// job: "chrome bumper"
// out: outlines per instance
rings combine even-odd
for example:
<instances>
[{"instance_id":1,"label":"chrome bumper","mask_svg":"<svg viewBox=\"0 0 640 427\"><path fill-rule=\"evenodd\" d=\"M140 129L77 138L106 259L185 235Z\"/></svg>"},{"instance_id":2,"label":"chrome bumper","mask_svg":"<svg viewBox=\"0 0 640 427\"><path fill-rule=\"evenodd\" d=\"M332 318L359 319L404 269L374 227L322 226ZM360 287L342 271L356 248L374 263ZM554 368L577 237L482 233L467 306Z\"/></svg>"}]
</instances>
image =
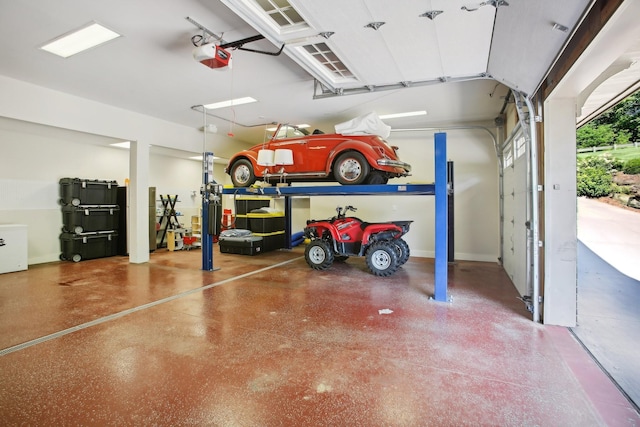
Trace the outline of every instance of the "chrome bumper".
<instances>
[{"instance_id":1,"label":"chrome bumper","mask_svg":"<svg viewBox=\"0 0 640 427\"><path fill-rule=\"evenodd\" d=\"M411 171L411 166L407 163L397 160L388 159L384 158L386 159L381 159L377 160L377 164L381 166L387 166L400 168L404 169L407 173Z\"/></svg>"}]
</instances>

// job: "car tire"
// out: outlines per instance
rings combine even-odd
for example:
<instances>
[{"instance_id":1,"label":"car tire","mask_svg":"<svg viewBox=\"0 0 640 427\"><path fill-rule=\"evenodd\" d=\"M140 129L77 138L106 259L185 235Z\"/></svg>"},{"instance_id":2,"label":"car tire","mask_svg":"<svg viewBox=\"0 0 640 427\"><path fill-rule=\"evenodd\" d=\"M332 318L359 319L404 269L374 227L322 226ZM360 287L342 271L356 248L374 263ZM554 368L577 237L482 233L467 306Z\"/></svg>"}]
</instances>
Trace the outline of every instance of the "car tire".
<instances>
[{"instance_id":1,"label":"car tire","mask_svg":"<svg viewBox=\"0 0 640 427\"><path fill-rule=\"evenodd\" d=\"M398 265L401 266L405 264L408 260L410 256L410 250L409 246L407 242L401 238L394 240L391 242L394 243L396 249L398 260Z\"/></svg>"},{"instance_id":2,"label":"car tire","mask_svg":"<svg viewBox=\"0 0 640 427\"><path fill-rule=\"evenodd\" d=\"M395 245L393 243L386 241L380 241L372 244L366 251L366 265L374 276L386 277L395 273L399 267L397 254Z\"/></svg>"},{"instance_id":3,"label":"car tire","mask_svg":"<svg viewBox=\"0 0 640 427\"><path fill-rule=\"evenodd\" d=\"M313 240L305 247L305 259L307 263L312 269L319 270L326 270L331 266L334 260L334 254L329 244L323 240Z\"/></svg>"},{"instance_id":4,"label":"car tire","mask_svg":"<svg viewBox=\"0 0 640 427\"><path fill-rule=\"evenodd\" d=\"M238 159L232 166L230 170L230 176L234 187L248 187L255 183L256 179L252 163L246 159Z\"/></svg>"},{"instance_id":5,"label":"car tire","mask_svg":"<svg viewBox=\"0 0 640 427\"><path fill-rule=\"evenodd\" d=\"M342 154L338 157L334 165L334 176L337 182L343 185L355 185L365 183L369 175L370 170L370 166L365 157L361 153L354 151L350 151Z\"/></svg>"},{"instance_id":6,"label":"car tire","mask_svg":"<svg viewBox=\"0 0 640 427\"><path fill-rule=\"evenodd\" d=\"M388 183L388 177L381 172L377 171L373 171L369 176L368 181L367 179L367 184L374 185L383 185Z\"/></svg>"}]
</instances>

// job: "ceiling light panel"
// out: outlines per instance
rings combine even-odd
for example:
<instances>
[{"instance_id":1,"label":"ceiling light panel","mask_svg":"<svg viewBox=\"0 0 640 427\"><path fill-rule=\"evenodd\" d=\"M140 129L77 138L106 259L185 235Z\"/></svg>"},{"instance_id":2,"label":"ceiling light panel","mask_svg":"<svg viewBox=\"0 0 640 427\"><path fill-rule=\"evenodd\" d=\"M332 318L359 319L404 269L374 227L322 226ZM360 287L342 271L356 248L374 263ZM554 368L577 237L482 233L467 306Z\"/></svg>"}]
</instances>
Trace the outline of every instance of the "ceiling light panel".
<instances>
[{"instance_id":1,"label":"ceiling light panel","mask_svg":"<svg viewBox=\"0 0 640 427\"><path fill-rule=\"evenodd\" d=\"M95 47L122 36L121 35L96 22L92 22L78 29L58 37L40 47L41 49L59 56L66 58Z\"/></svg>"},{"instance_id":2,"label":"ceiling light panel","mask_svg":"<svg viewBox=\"0 0 640 427\"><path fill-rule=\"evenodd\" d=\"M380 120L381 119L393 119L398 118L411 117L427 115L427 111L423 110L419 111L416 111L400 113L396 113L383 115L379 115Z\"/></svg>"},{"instance_id":3,"label":"ceiling light panel","mask_svg":"<svg viewBox=\"0 0 640 427\"><path fill-rule=\"evenodd\" d=\"M258 102L257 100L251 97L244 97L242 98L237 98L229 100L208 104L204 105L204 108L208 109L208 110L225 108L229 107L233 107L245 104Z\"/></svg>"}]
</instances>

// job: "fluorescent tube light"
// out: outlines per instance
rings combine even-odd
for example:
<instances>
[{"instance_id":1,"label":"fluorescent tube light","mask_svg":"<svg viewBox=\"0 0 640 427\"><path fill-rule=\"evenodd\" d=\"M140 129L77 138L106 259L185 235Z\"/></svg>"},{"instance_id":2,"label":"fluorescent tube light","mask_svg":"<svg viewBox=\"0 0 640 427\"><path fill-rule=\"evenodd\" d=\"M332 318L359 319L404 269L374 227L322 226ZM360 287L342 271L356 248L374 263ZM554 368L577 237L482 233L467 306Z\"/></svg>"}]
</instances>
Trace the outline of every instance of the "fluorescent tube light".
<instances>
[{"instance_id":1,"label":"fluorescent tube light","mask_svg":"<svg viewBox=\"0 0 640 427\"><path fill-rule=\"evenodd\" d=\"M428 113L427 112L423 110L421 111L417 111L401 113L382 115L379 116L380 119L391 119L404 117L408 117L425 115Z\"/></svg>"},{"instance_id":2,"label":"fluorescent tube light","mask_svg":"<svg viewBox=\"0 0 640 427\"><path fill-rule=\"evenodd\" d=\"M81 52L97 46L121 36L121 35L95 22L92 22L79 29L63 35L40 47L41 49L62 57L67 58Z\"/></svg>"},{"instance_id":3,"label":"fluorescent tube light","mask_svg":"<svg viewBox=\"0 0 640 427\"><path fill-rule=\"evenodd\" d=\"M257 100L251 97L244 97L242 98L238 98L220 102L209 104L202 106L206 109L216 109L234 106L240 105L244 104L257 102Z\"/></svg>"},{"instance_id":4,"label":"fluorescent tube light","mask_svg":"<svg viewBox=\"0 0 640 427\"><path fill-rule=\"evenodd\" d=\"M202 161L203 160L203 156L201 155L197 156L193 156L189 157L189 159ZM223 158L216 156L212 156L213 160L220 160Z\"/></svg>"},{"instance_id":5,"label":"fluorescent tube light","mask_svg":"<svg viewBox=\"0 0 640 427\"><path fill-rule=\"evenodd\" d=\"M125 142L114 143L110 144L110 145L115 147L129 149L130 147L130 141L123 141Z\"/></svg>"},{"instance_id":6,"label":"fluorescent tube light","mask_svg":"<svg viewBox=\"0 0 640 427\"><path fill-rule=\"evenodd\" d=\"M300 129L308 128L311 126L308 124L301 124L297 125L291 125L295 127L296 127ZM277 130L277 126L272 127L266 128L266 132L267 131L273 132Z\"/></svg>"}]
</instances>

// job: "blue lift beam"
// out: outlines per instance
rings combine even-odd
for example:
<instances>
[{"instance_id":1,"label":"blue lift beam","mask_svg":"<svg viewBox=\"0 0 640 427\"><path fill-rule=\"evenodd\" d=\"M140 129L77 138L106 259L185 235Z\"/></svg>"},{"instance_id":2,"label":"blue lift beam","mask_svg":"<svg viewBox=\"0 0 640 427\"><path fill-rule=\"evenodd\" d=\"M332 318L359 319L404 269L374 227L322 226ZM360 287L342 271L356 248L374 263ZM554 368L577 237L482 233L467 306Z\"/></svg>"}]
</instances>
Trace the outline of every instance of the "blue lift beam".
<instances>
[{"instance_id":1,"label":"blue lift beam","mask_svg":"<svg viewBox=\"0 0 640 427\"><path fill-rule=\"evenodd\" d=\"M446 133L436 133L434 139L435 184L401 184L365 185L291 186L255 188L224 188L221 193L232 195L250 195L283 196L285 200L285 238L287 248L291 249L291 234L292 196L320 196L343 195L347 196L362 195L435 195L435 287L434 300L448 302L447 288L448 284L448 239L449 235L448 196L448 183L446 143Z\"/></svg>"}]
</instances>

